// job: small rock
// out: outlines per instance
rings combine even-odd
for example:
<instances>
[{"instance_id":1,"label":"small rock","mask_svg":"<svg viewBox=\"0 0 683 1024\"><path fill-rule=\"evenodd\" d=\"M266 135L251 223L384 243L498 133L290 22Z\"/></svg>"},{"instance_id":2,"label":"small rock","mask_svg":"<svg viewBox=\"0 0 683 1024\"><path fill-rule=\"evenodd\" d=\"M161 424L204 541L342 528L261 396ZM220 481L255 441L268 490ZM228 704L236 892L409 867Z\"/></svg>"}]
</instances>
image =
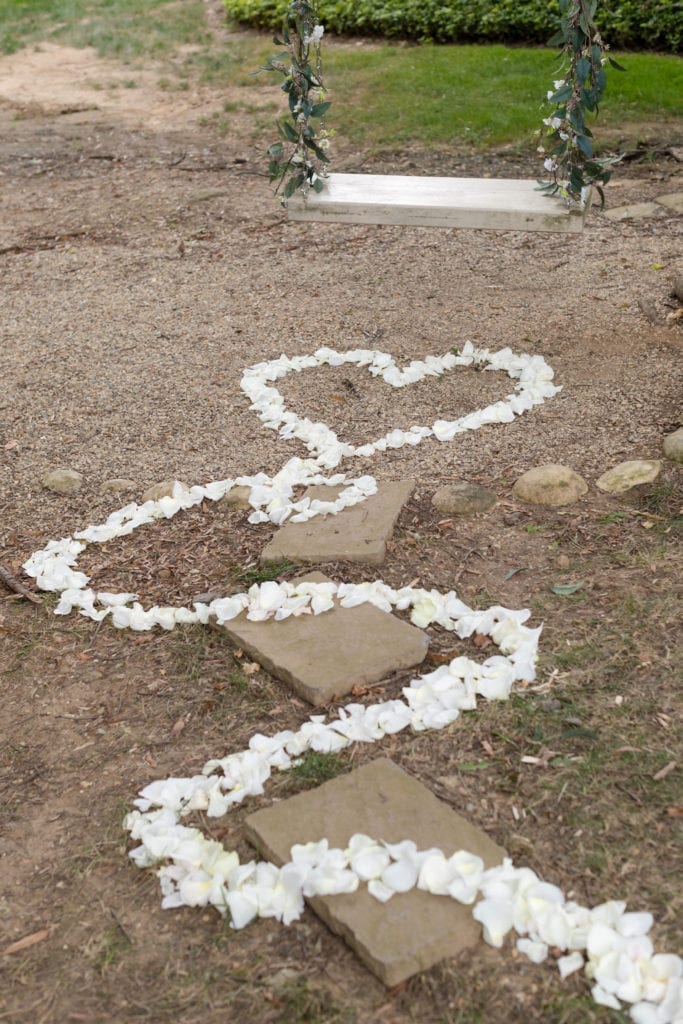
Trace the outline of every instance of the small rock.
<instances>
[{"instance_id":1,"label":"small rock","mask_svg":"<svg viewBox=\"0 0 683 1024\"><path fill-rule=\"evenodd\" d=\"M135 481L123 478L116 478L102 482L100 488L100 493L129 491L137 489L138 485Z\"/></svg>"},{"instance_id":2,"label":"small rock","mask_svg":"<svg viewBox=\"0 0 683 1024\"><path fill-rule=\"evenodd\" d=\"M683 427L681 427L673 433L668 435L664 440L663 445L663 451L666 458L671 461L683 464Z\"/></svg>"},{"instance_id":3,"label":"small rock","mask_svg":"<svg viewBox=\"0 0 683 1024\"><path fill-rule=\"evenodd\" d=\"M249 498L251 488L247 486L233 486L218 503L220 506L231 509L250 509Z\"/></svg>"},{"instance_id":4,"label":"small rock","mask_svg":"<svg viewBox=\"0 0 683 1024\"><path fill-rule=\"evenodd\" d=\"M528 471L519 478L513 486L515 496L528 503L552 506L569 504L578 500L588 489L586 482L570 468L557 464L545 464Z\"/></svg>"},{"instance_id":5,"label":"small rock","mask_svg":"<svg viewBox=\"0 0 683 1024\"><path fill-rule=\"evenodd\" d=\"M557 556L556 563L557 567L561 569L565 569L569 568L570 564L570 560L568 556L564 554Z\"/></svg>"},{"instance_id":6,"label":"small rock","mask_svg":"<svg viewBox=\"0 0 683 1024\"><path fill-rule=\"evenodd\" d=\"M675 297L680 301L683 302L683 275L678 275L674 280L671 294Z\"/></svg>"},{"instance_id":7,"label":"small rock","mask_svg":"<svg viewBox=\"0 0 683 1024\"><path fill-rule=\"evenodd\" d=\"M291 985L295 984L300 977L300 972L293 968L289 968L285 967L277 971L269 976L269 982L272 988L277 991L284 989Z\"/></svg>"},{"instance_id":8,"label":"small rock","mask_svg":"<svg viewBox=\"0 0 683 1024\"><path fill-rule=\"evenodd\" d=\"M196 204L227 196L228 192L224 189L205 189L203 190L199 190L191 194L188 200L188 204Z\"/></svg>"},{"instance_id":9,"label":"small rock","mask_svg":"<svg viewBox=\"0 0 683 1024\"><path fill-rule=\"evenodd\" d=\"M660 196L656 198L656 202L679 214L683 213L683 192L678 192Z\"/></svg>"},{"instance_id":10,"label":"small rock","mask_svg":"<svg viewBox=\"0 0 683 1024\"><path fill-rule=\"evenodd\" d=\"M661 326L662 320L654 304L646 299L638 299L638 305L641 310L650 323Z\"/></svg>"},{"instance_id":11,"label":"small rock","mask_svg":"<svg viewBox=\"0 0 683 1024\"><path fill-rule=\"evenodd\" d=\"M432 504L441 512L452 514L474 514L486 512L497 503L497 496L492 492L475 484L464 482L451 485L446 485L438 489L432 497Z\"/></svg>"},{"instance_id":12,"label":"small rock","mask_svg":"<svg viewBox=\"0 0 683 1024\"><path fill-rule=\"evenodd\" d=\"M541 704L544 710L551 711L561 711L563 706L560 700L552 698L541 701L543 702Z\"/></svg>"},{"instance_id":13,"label":"small rock","mask_svg":"<svg viewBox=\"0 0 683 1024\"><path fill-rule=\"evenodd\" d=\"M640 221L652 216L659 212L659 209L656 202L645 202L635 204L617 207L605 211L604 216L613 221L620 222L626 220Z\"/></svg>"},{"instance_id":14,"label":"small rock","mask_svg":"<svg viewBox=\"0 0 683 1024\"><path fill-rule=\"evenodd\" d=\"M200 593L193 596L191 603L211 604L212 601L217 600L225 596L224 592L220 590L212 590Z\"/></svg>"},{"instance_id":15,"label":"small rock","mask_svg":"<svg viewBox=\"0 0 683 1024\"><path fill-rule=\"evenodd\" d=\"M153 485L146 490L142 496L142 502L151 501L158 501L164 497L172 497L174 486L178 483L182 491L186 492L190 490L184 482L171 479Z\"/></svg>"},{"instance_id":16,"label":"small rock","mask_svg":"<svg viewBox=\"0 0 683 1024\"><path fill-rule=\"evenodd\" d=\"M596 486L604 492L616 494L623 493L640 485L653 482L659 475L662 468L661 460L631 460L619 464L601 475L596 482Z\"/></svg>"},{"instance_id":17,"label":"small rock","mask_svg":"<svg viewBox=\"0 0 683 1024\"><path fill-rule=\"evenodd\" d=\"M48 473L40 480L43 487L56 493L68 494L78 491L81 487L83 478L81 474L74 470L68 469L57 469Z\"/></svg>"},{"instance_id":18,"label":"small rock","mask_svg":"<svg viewBox=\"0 0 683 1024\"><path fill-rule=\"evenodd\" d=\"M512 512L510 513L506 513L503 517L503 521L505 526L511 527L517 525L522 521L524 517L522 513L518 512Z\"/></svg>"}]
</instances>

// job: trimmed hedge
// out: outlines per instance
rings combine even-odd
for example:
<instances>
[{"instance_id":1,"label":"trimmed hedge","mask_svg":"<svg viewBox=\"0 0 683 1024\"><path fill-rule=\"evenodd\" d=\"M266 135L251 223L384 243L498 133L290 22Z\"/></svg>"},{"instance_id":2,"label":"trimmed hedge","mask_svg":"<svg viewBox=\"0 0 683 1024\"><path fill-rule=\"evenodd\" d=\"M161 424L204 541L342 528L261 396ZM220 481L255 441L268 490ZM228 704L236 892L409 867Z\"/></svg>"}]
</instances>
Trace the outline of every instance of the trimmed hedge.
<instances>
[{"instance_id":1,"label":"trimmed hedge","mask_svg":"<svg viewBox=\"0 0 683 1024\"><path fill-rule=\"evenodd\" d=\"M334 34L376 36L438 42L476 42L545 43L555 32L559 24L559 6L555 0L319 0L320 21ZM683 35L683 0L605 0L596 17L596 21L606 40L613 46L679 52ZM290 0L222 0L227 11L233 19L264 29L278 29Z\"/></svg>"}]
</instances>

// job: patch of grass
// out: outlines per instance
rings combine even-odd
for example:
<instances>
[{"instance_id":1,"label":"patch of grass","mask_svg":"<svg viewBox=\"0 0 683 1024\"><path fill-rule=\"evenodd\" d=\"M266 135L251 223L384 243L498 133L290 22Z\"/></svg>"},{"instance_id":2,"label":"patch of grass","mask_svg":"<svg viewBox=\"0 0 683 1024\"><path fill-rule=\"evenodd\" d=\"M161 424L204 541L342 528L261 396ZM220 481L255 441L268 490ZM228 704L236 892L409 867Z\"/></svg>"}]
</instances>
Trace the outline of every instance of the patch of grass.
<instances>
[{"instance_id":1,"label":"patch of grass","mask_svg":"<svg viewBox=\"0 0 683 1024\"><path fill-rule=\"evenodd\" d=\"M598 647L594 644L590 643L586 643L575 645L567 641L566 646L558 650L553 651L548 660L561 669L565 669L573 667L582 667L594 663L601 657L601 653Z\"/></svg>"},{"instance_id":2,"label":"patch of grass","mask_svg":"<svg viewBox=\"0 0 683 1024\"><path fill-rule=\"evenodd\" d=\"M277 1000L279 1012L276 1018L277 1024L353 1024L358 1019L354 1009L337 1005L332 999L329 993L317 986L311 985L306 978L298 978L277 991Z\"/></svg>"},{"instance_id":3,"label":"patch of grass","mask_svg":"<svg viewBox=\"0 0 683 1024\"><path fill-rule=\"evenodd\" d=\"M289 774L300 786L311 787L316 786L337 776L345 771L347 766L345 761L334 753L326 753L308 750L302 757L299 764L292 768Z\"/></svg>"},{"instance_id":4,"label":"patch of grass","mask_svg":"<svg viewBox=\"0 0 683 1024\"><path fill-rule=\"evenodd\" d=\"M96 965L100 973L104 975L111 967L117 964L131 947L132 943L128 937L117 923L113 923L105 932L102 946L96 958Z\"/></svg>"},{"instance_id":5,"label":"patch of grass","mask_svg":"<svg viewBox=\"0 0 683 1024\"><path fill-rule=\"evenodd\" d=\"M43 40L79 46L93 46L100 55L128 60L148 55L161 56L171 52L181 45L207 45L211 39L206 24L202 0L185 0L181 3L170 0L103 0L0 0L0 52L11 53L25 45Z\"/></svg>"},{"instance_id":6,"label":"patch of grass","mask_svg":"<svg viewBox=\"0 0 683 1024\"><path fill-rule=\"evenodd\" d=\"M235 580L248 586L264 582L276 580L290 570L297 568L296 564L285 560L280 561L269 562L262 566L256 566L243 569L236 573Z\"/></svg>"},{"instance_id":7,"label":"patch of grass","mask_svg":"<svg viewBox=\"0 0 683 1024\"><path fill-rule=\"evenodd\" d=\"M242 671L238 667L229 673L227 681L234 690L243 694L249 690L249 681Z\"/></svg>"},{"instance_id":8,"label":"patch of grass","mask_svg":"<svg viewBox=\"0 0 683 1024\"><path fill-rule=\"evenodd\" d=\"M654 523L659 533L672 527L678 527L683 526L683 488L672 483L660 483L652 486L641 498L639 506L642 510L654 516L659 517L659 522Z\"/></svg>"}]
</instances>

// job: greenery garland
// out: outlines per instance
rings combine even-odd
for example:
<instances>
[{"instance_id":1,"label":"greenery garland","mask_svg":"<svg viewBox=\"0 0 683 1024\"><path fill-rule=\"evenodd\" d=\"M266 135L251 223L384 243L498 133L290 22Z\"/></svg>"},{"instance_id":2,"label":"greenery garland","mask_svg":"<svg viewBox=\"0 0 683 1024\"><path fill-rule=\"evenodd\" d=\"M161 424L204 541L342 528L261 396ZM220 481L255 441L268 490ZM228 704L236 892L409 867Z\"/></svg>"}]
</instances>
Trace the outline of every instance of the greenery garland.
<instances>
[{"instance_id":1,"label":"greenery garland","mask_svg":"<svg viewBox=\"0 0 683 1024\"><path fill-rule=\"evenodd\" d=\"M270 181L277 181L276 195L284 184L281 200L287 200L297 189L322 191L328 157L326 153L330 137L321 120L332 104L324 100L325 89L321 74L320 44L324 31L323 26L319 24L315 0L292 0L284 17L281 36L274 36L274 43L288 48L271 56L258 71L279 72L284 78L281 88L288 95L289 117L277 125L281 141L272 144L268 149Z\"/></svg>"},{"instance_id":2,"label":"greenery garland","mask_svg":"<svg viewBox=\"0 0 683 1024\"><path fill-rule=\"evenodd\" d=\"M598 0L560 0L561 27L548 44L562 44L561 72L565 75L554 82L554 89L548 91L547 99L555 106L550 116L544 119L545 130L541 130L551 147L543 165L551 176L551 181L539 181L539 190L549 195L561 194L567 201L585 205L591 187L595 186L604 205L604 193L601 187L611 176L610 166L620 158L614 157L597 159L594 155L592 133L586 123L588 113L596 114L606 86L606 75L604 67L607 63L619 71L626 70L606 53L607 48L594 22ZM542 144L538 150L544 154L546 150Z\"/></svg>"}]
</instances>

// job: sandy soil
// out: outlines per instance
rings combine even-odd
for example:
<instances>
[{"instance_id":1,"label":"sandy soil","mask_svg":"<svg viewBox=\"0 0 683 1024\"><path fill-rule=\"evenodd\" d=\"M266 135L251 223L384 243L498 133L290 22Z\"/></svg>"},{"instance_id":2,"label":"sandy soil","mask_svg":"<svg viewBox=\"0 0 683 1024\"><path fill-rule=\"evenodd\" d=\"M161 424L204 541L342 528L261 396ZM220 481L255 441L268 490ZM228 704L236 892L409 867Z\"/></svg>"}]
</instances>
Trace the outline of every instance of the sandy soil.
<instances>
[{"instance_id":1,"label":"sandy soil","mask_svg":"<svg viewBox=\"0 0 683 1024\"><path fill-rule=\"evenodd\" d=\"M238 387L241 369L258 360L324 345L342 348L371 344L407 360L465 342L539 352L554 366L562 394L512 425L480 431L450 445L426 444L372 462L377 478L415 477L418 493L401 520L384 578L449 589L455 576L468 599L531 606L548 622L548 652L566 649L575 629L623 640L625 594L653 615L636 652L658 666L657 678L633 675L633 700L670 716L672 695L653 688L670 680L676 614L669 603L677 578L674 534L657 526L680 505L680 477L667 466L649 531L642 530L642 495L612 500L594 490L567 514L518 508L509 498L515 476L541 462L565 462L590 481L619 460L660 457L662 437L677 426L681 412L681 326L652 326L637 303L651 301L663 318L678 305L668 294L680 264L682 219L664 211L641 223L616 224L593 211L582 237L289 224L272 198L262 160L263 141L236 115L230 135L220 136L200 121L220 105L209 89L168 94L150 69L126 89L130 71L83 51L48 46L0 59L0 562L13 573L37 546L101 518L157 481L175 477L191 483L276 467L300 449L259 428ZM119 824L124 802L152 778L196 771L207 756L241 747L253 731L302 720L305 708L260 672L239 690L240 654L200 631L135 637L67 621L0 593L0 664L4 664L2 889L0 947L45 928L49 936L22 955L4 957L0 1018L15 1021L350 1021L525 1020L553 1001L541 967L486 965L490 986L475 962L434 970L389 997L311 914L287 933L266 921L237 937L207 913L161 913L154 879L128 868ZM457 767L465 751L476 762L482 737L502 750L506 708L471 729L392 745L392 755L516 853L522 850L548 878L576 886L584 898L643 894L643 873L615 868L602 877L588 857L597 836L573 839L531 783L535 814L518 824L506 770L484 782ZM504 382L466 373L394 395L358 370L287 377L281 386L294 408L311 411L352 441L482 404L483 391L503 394ZM184 565L192 567L190 589L216 583L216 559L228 575L253 559L270 534L206 512L206 543L189 558L190 525L164 526L99 560L103 585L119 571L142 572L153 594L160 564L174 594L183 595ZM439 483L462 478L492 486L504 501L485 519L444 525L427 500ZM482 159L455 152L413 152L370 159L340 147L338 168L480 174ZM608 191L611 206L683 190L682 165L666 157L624 167ZM619 840L656 819L658 838L642 846L653 865L670 846L674 820L640 802L638 823L619 817ZM549 584L570 570L588 580L586 605L544 604ZM67 498L43 491L39 479L50 469L69 466L84 474L83 490ZM500 152L493 165L499 176L536 173L523 157ZM238 815L215 832L246 853ZM104 481L124 477L136 482L132 495L102 494ZM563 684L580 707L588 677L572 671ZM535 1019L586 1020L577 982L574 1008ZM662 935L669 935L676 916L662 896ZM365 571L336 565L338 578L363 578ZM547 662L544 699L557 666ZM280 780L268 796L291 792Z\"/></svg>"}]
</instances>

